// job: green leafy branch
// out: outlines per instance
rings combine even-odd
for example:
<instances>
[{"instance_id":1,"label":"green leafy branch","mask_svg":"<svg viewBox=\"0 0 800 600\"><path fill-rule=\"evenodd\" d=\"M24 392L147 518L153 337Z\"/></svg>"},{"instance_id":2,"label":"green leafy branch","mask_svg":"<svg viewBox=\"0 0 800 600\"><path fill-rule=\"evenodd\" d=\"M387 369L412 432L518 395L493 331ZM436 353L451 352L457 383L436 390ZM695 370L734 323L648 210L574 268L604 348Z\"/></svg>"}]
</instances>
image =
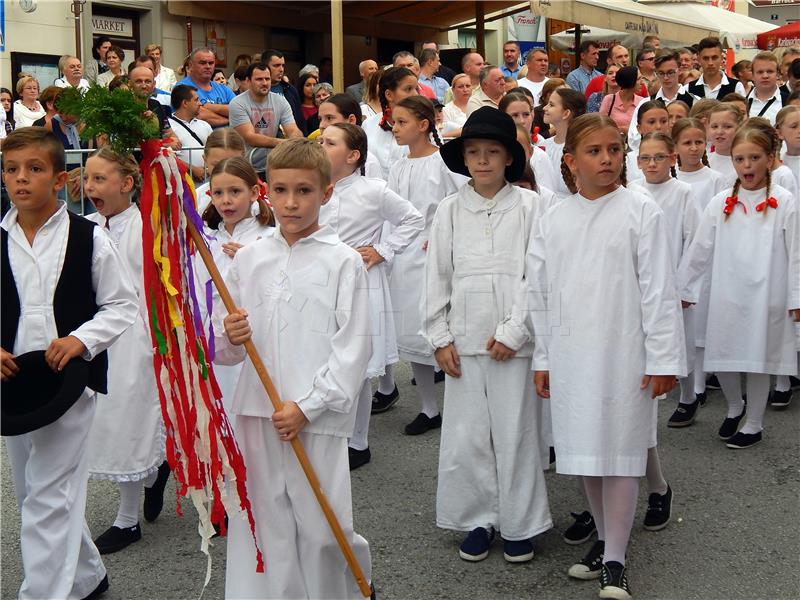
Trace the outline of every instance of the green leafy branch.
<instances>
[{"instance_id":1,"label":"green leafy branch","mask_svg":"<svg viewBox=\"0 0 800 600\"><path fill-rule=\"evenodd\" d=\"M104 87L94 84L83 94L74 87L65 88L56 100L56 108L60 113L77 116L79 124L84 125L80 135L85 141L100 136L107 138L112 149L117 152L124 153L138 147L143 141L160 138L160 129L156 118L149 118L142 116L148 109L145 103L136 98L130 90L121 87L111 91Z\"/></svg>"}]
</instances>

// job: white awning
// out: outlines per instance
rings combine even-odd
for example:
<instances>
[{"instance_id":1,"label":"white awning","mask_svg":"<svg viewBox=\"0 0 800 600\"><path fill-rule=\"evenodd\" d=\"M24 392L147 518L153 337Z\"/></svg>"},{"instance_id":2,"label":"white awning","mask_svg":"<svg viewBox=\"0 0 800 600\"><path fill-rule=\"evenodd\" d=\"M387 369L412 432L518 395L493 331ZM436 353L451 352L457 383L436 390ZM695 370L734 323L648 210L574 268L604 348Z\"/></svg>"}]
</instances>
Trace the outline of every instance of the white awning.
<instances>
[{"instance_id":1,"label":"white awning","mask_svg":"<svg viewBox=\"0 0 800 600\"><path fill-rule=\"evenodd\" d=\"M642 35L628 33L610 30L598 27L588 27L584 25L581 28L581 41L588 40L596 43L601 50L607 50L616 45L622 45L629 48L641 46L643 37ZM550 45L552 49L573 52L575 44L575 29L573 28L549 36ZM670 44L661 44L666 47Z\"/></svg>"},{"instance_id":2,"label":"white awning","mask_svg":"<svg viewBox=\"0 0 800 600\"><path fill-rule=\"evenodd\" d=\"M706 36L719 36L724 46L736 50L757 48L756 34L774 29L775 26L746 16L698 2L678 2L619 0L532 0L532 11L536 14L593 27L598 27L615 31L641 35L656 34L662 39L691 45Z\"/></svg>"}]
</instances>

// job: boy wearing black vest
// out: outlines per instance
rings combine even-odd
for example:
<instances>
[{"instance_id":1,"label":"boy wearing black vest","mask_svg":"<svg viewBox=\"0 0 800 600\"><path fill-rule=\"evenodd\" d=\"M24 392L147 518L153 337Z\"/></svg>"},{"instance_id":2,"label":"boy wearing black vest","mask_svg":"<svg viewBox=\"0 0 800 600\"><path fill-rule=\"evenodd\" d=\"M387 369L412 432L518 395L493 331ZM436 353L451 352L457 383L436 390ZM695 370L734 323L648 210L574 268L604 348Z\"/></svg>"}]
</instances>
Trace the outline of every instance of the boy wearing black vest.
<instances>
[{"instance_id":1,"label":"boy wearing black vest","mask_svg":"<svg viewBox=\"0 0 800 600\"><path fill-rule=\"evenodd\" d=\"M689 82L686 86L686 91L696 99L706 98L713 99L720 99L730 93L739 93L742 97L746 95L745 88L739 80L727 77L722 66L724 59L720 40L716 37L705 37L698 43L698 56L703 72L700 78Z\"/></svg>"},{"instance_id":2,"label":"boy wearing black vest","mask_svg":"<svg viewBox=\"0 0 800 600\"><path fill-rule=\"evenodd\" d=\"M135 294L109 238L92 223L67 211L65 204L56 198L67 179L63 146L52 133L41 127L27 127L10 133L3 145L3 181L13 205L0 223L2 310L0 323L2 380L10 380L19 372L14 356L45 349L45 361L55 371L62 371L73 358L89 362L87 387L61 418L28 433L5 438L12 469L16 495L21 517L20 543L25 577L18 598L95 598L108 588L107 573L84 520L88 471L85 449L95 409L96 392L106 392L106 350L134 321L138 309Z\"/></svg>"}]
</instances>

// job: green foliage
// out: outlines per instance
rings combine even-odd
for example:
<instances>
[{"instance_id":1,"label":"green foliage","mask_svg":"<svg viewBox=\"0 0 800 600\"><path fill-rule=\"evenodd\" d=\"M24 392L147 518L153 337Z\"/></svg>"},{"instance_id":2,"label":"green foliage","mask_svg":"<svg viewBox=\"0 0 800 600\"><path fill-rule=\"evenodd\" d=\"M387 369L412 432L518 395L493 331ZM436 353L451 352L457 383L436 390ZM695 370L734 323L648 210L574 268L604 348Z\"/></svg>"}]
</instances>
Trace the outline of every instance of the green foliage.
<instances>
[{"instance_id":1,"label":"green foliage","mask_svg":"<svg viewBox=\"0 0 800 600\"><path fill-rule=\"evenodd\" d=\"M94 84L83 94L76 88L68 87L63 90L56 102L56 107L60 113L78 116L78 123L84 126L80 134L82 138L86 140L99 136L108 137L112 150L123 153L140 146L143 141L160 138L160 130L157 118L142 116L147 110L146 104L136 98L130 90L121 87L111 91L104 87Z\"/></svg>"}]
</instances>

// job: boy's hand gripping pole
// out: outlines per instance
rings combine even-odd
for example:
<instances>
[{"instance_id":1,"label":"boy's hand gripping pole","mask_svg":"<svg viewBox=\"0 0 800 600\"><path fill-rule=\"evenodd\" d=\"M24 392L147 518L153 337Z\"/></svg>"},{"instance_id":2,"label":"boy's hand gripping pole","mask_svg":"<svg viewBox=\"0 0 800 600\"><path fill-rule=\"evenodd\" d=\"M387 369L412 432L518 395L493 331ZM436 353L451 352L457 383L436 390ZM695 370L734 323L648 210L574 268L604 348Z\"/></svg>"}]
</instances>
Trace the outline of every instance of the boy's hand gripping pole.
<instances>
[{"instance_id":1,"label":"boy's hand gripping pole","mask_svg":"<svg viewBox=\"0 0 800 600\"><path fill-rule=\"evenodd\" d=\"M363 596L367 599L371 594L371 590L352 549L344 534L340 524L329 503L299 438L295 437L290 443L339 546ZM211 255L202 237L191 220L187 219L187 228L221 298L228 313L234 313L237 308ZM245 349L266 391L275 411L282 409L282 402L261 359L251 339L244 343Z\"/></svg>"}]
</instances>

